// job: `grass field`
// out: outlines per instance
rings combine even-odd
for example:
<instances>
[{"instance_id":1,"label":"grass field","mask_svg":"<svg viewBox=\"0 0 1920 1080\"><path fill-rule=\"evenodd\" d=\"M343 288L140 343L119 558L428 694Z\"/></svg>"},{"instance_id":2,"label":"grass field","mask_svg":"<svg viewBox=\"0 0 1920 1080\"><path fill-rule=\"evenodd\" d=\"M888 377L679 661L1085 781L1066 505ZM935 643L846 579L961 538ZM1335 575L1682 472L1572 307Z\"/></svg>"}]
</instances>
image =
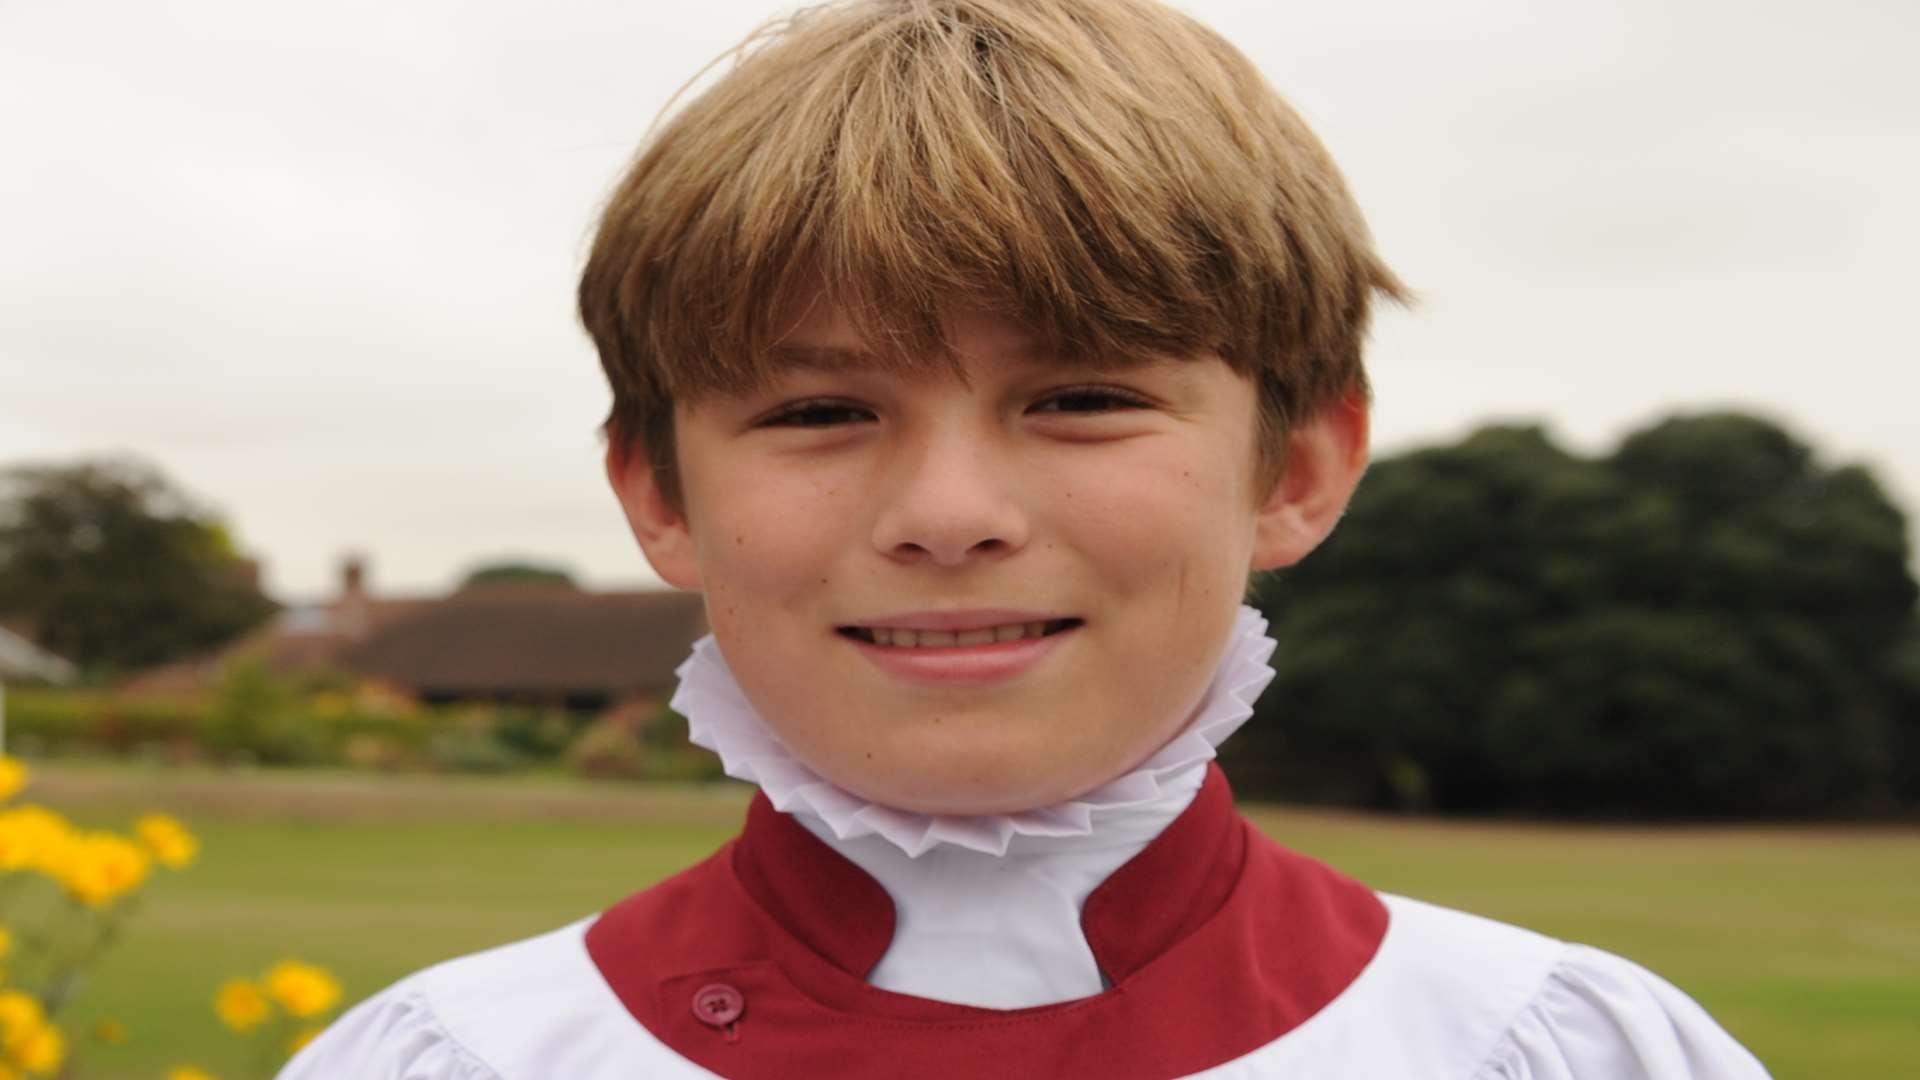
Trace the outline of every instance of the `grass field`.
<instances>
[{"instance_id":1,"label":"grass field","mask_svg":"<svg viewBox=\"0 0 1920 1080\"><path fill-rule=\"evenodd\" d=\"M234 774L46 764L29 796L90 824L119 825L141 810L165 809L186 819L206 845L197 866L155 881L127 937L99 967L71 1010L75 1030L112 1016L132 1027L127 1045L84 1047L84 1080L157 1080L171 1064L196 1062L226 1080L243 1078L238 1041L214 1020L208 1001L220 981L293 954L333 968L355 999L426 963L544 930L584 915L710 852L737 827L745 796L739 788L641 789L548 778L467 779L292 773ZM1703 1002L1781 1078L1909 1078L1920 1060L1920 829L1800 827L1686 829L1592 828L1413 821L1256 806L1249 814L1273 836L1386 890L1454 906L1617 951L1659 971Z\"/></svg>"}]
</instances>

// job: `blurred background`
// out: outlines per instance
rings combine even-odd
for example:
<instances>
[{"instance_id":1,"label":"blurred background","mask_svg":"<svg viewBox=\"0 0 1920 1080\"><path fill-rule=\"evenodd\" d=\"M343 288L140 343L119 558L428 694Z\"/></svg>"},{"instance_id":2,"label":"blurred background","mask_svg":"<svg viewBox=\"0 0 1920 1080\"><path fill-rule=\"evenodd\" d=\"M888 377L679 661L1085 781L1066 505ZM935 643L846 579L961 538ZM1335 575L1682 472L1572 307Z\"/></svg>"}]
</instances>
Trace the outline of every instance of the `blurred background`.
<instances>
[{"instance_id":1,"label":"blurred background","mask_svg":"<svg viewBox=\"0 0 1920 1080\"><path fill-rule=\"evenodd\" d=\"M242 966L301 924L360 996L416 964L554 925L698 856L738 809L708 759L661 704L702 619L697 598L658 591L604 486L596 428L610 400L571 300L596 209L654 115L693 73L773 12L762 0L624 3L124 3L0 0L0 663L6 746L35 765L42 798L98 815L149 803L197 816L209 840L205 871L157 890L147 937L114 954L76 1016L153 1018L127 1046L100 1039L88 1076L150 1075L164 1054L198 1054L212 964ZM1377 462L1337 539L1296 571L1258 588L1282 645L1260 719L1226 748L1242 798L1348 809L1271 811L1274 833L1386 886L1617 948L1681 981L1785 1075L1891 1076L1920 1049L1920 835L1920 634L1908 516L1920 501L1920 341L1911 294L1920 239L1920 6L1882 2L1343 0L1276 4L1194 0L1182 6L1240 45L1307 118L1344 168L1387 259L1421 295L1417 308L1382 313L1373 340ZM520 861L591 839L635 860L542 871L555 893L528 896ZM516 900L435 919L435 906L483 887ZM1378 813L1450 815L1447 824L1386 824Z\"/></svg>"},{"instance_id":2,"label":"blurred background","mask_svg":"<svg viewBox=\"0 0 1920 1080\"><path fill-rule=\"evenodd\" d=\"M367 551L383 588L446 589L469 562L509 552L559 559L590 585L638 584L648 577L603 490L593 429L608 399L592 353L571 315L572 286L597 205L669 94L769 13L760 0L536 5L490 3L141 5L10 0L0 7L0 99L9 164L0 183L0 458L42 460L127 452L151 462L224 516L277 598L329 595L344 550ZM1419 310L1382 317L1373 354L1383 452L1457 437L1492 417L1544 421L1573 448L1592 451L1673 410L1734 406L1783 421L1835 460L1867 462L1901 501L1920 493L1910 254L1920 242L1920 151L1912 5L1850 0L1825 5L1643 0L1594 4L1590 3L1191 3L1188 8L1246 50L1308 118L1344 167L1388 259L1423 296Z\"/></svg>"}]
</instances>

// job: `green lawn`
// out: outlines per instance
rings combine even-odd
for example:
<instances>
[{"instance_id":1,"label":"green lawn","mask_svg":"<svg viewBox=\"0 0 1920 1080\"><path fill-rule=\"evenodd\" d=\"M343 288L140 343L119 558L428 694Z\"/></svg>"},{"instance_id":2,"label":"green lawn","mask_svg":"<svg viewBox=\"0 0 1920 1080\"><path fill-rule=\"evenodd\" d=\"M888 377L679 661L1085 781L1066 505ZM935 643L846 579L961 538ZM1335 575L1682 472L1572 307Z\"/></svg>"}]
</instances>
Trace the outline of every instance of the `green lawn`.
<instances>
[{"instance_id":1,"label":"green lawn","mask_svg":"<svg viewBox=\"0 0 1920 1080\"><path fill-rule=\"evenodd\" d=\"M157 1080L172 1063L198 1062L225 1080L240 1080L239 1043L213 1019L208 1000L220 981L292 954L331 967L357 999L425 963L550 928L588 913L714 849L736 827L744 800L739 788L654 790L525 777L482 780L302 773L216 774L83 765L41 765L30 797L92 824L118 824L146 809L166 809L186 819L206 844L198 865L152 884L132 930L77 999L70 1018L76 1031L103 1017L121 1018L134 1030L126 1046L86 1046L84 1080ZM1618 951L1653 968L1699 998L1781 1077L1908 1078L1920 1056L1920 829L1768 828L1691 829L1581 828L1404 821L1263 806L1251 813L1272 835L1384 889L1455 906Z\"/></svg>"}]
</instances>

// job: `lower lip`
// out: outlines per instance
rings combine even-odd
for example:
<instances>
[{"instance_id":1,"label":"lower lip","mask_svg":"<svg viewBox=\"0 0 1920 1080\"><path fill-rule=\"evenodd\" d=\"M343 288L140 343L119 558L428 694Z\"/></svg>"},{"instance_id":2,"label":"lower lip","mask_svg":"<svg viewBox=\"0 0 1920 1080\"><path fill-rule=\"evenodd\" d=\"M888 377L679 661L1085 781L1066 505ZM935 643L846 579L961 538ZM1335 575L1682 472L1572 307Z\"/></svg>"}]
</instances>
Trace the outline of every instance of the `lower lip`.
<instances>
[{"instance_id":1,"label":"lower lip","mask_svg":"<svg viewBox=\"0 0 1920 1080\"><path fill-rule=\"evenodd\" d=\"M962 646L910 647L884 646L845 636L861 653L888 674L916 683L939 685L988 685L1012 679L1037 665L1081 628L1074 626L1043 637Z\"/></svg>"}]
</instances>

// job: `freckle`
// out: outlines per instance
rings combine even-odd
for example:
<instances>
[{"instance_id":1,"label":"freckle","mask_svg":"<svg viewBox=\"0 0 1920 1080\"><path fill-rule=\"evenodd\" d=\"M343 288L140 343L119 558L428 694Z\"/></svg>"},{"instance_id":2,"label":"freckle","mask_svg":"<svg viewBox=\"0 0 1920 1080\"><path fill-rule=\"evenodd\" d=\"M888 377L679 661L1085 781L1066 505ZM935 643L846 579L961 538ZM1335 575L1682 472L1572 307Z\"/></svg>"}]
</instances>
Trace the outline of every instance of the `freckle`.
<instances>
[{"instance_id":1,"label":"freckle","mask_svg":"<svg viewBox=\"0 0 1920 1080\"><path fill-rule=\"evenodd\" d=\"M737 545L744 545L744 534L736 534L735 541Z\"/></svg>"},{"instance_id":2,"label":"freckle","mask_svg":"<svg viewBox=\"0 0 1920 1080\"><path fill-rule=\"evenodd\" d=\"M829 583L829 578L825 577L820 577L819 582L820 584L825 585Z\"/></svg>"}]
</instances>

